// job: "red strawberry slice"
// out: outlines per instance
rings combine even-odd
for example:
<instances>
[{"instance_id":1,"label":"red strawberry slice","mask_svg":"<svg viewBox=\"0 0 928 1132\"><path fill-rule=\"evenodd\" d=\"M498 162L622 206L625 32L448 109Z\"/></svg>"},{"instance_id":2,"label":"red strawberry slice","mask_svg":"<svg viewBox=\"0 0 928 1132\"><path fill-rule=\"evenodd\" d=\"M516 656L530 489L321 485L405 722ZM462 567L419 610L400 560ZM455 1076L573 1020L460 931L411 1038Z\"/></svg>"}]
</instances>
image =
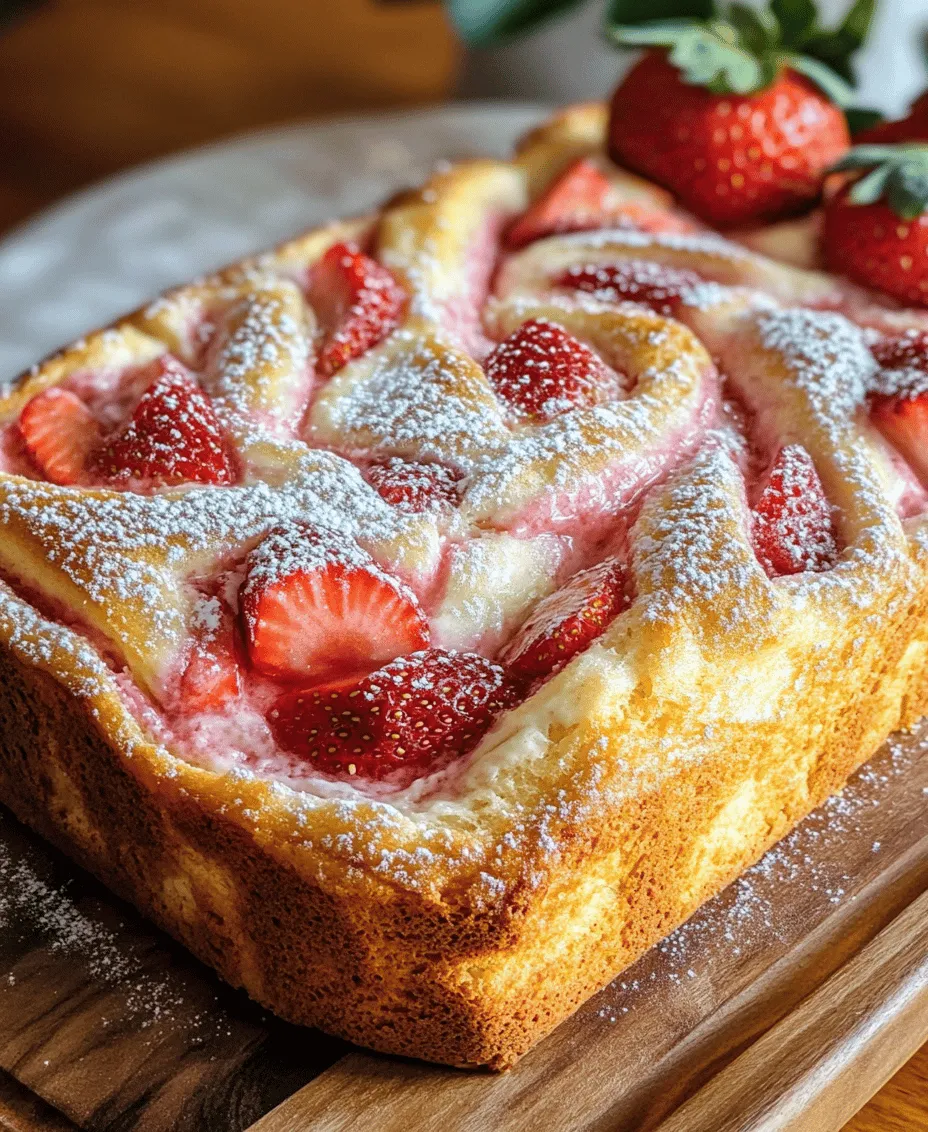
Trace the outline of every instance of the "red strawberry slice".
<instances>
[{"instance_id":1,"label":"red strawberry slice","mask_svg":"<svg viewBox=\"0 0 928 1132\"><path fill-rule=\"evenodd\" d=\"M911 370L923 374L928 374L928 331L911 330L897 337L884 337L871 348L875 358L884 369L893 370Z\"/></svg>"},{"instance_id":2,"label":"red strawberry slice","mask_svg":"<svg viewBox=\"0 0 928 1132\"><path fill-rule=\"evenodd\" d=\"M241 598L249 656L256 670L280 679L320 682L372 670L396 657L425 647L430 639L426 618L413 592L379 566L357 544L334 531L302 522L291 522L273 529L249 556Z\"/></svg>"},{"instance_id":3,"label":"red strawberry slice","mask_svg":"<svg viewBox=\"0 0 928 1132\"><path fill-rule=\"evenodd\" d=\"M459 482L461 477L442 464L405 461L397 456L370 465L364 472L367 482L389 503L409 513L417 513L456 507L459 501Z\"/></svg>"},{"instance_id":4,"label":"red strawberry slice","mask_svg":"<svg viewBox=\"0 0 928 1132\"><path fill-rule=\"evenodd\" d=\"M550 235L604 227L614 212L615 192L611 183L590 159L580 159L568 167L510 228L506 236L508 247L518 249L533 241Z\"/></svg>"},{"instance_id":5,"label":"red strawberry slice","mask_svg":"<svg viewBox=\"0 0 928 1132\"><path fill-rule=\"evenodd\" d=\"M877 390L870 400L874 423L924 481L928 483L928 332L911 330L900 336L883 339L873 346L873 353L881 368L877 383Z\"/></svg>"},{"instance_id":6,"label":"red strawberry slice","mask_svg":"<svg viewBox=\"0 0 928 1132\"><path fill-rule=\"evenodd\" d=\"M556 279L556 285L585 293L602 302L613 303L628 301L643 304L662 314L673 314L680 303L693 301L695 289L706 286L706 281L695 271L644 260L627 260L613 264L573 266Z\"/></svg>"},{"instance_id":7,"label":"red strawberry slice","mask_svg":"<svg viewBox=\"0 0 928 1132\"><path fill-rule=\"evenodd\" d=\"M404 768L421 774L471 750L488 730L498 714L513 703L513 695L502 668L477 654L430 649L397 659L353 684L344 682L288 692L277 700L268 718L278 744L328 774L381 779Z\"/></svg>"},{"instance_id":8,"label":"red strawberry slice","mask_svg":"<svg viewBox=\"0 0 928 1132\"><path fill-rule=\"evenodd\" d=\"M65 485L79 484L84 480L91 452L99 439L99 427L91 412L81 400L68 390L52 387L32 398L22 410L18 423L25 446L35 464L47 479L54 483Z\"/></svg>"},{"instance_id":9,"label":"red strawberry slice","mask_svg":"<svg viewBox=\"0 0 928 1132\"><path fill-rule=\"evenodd\" d=\"M537 422L544 422L576 407L595 405L616 385L609 371L595 353L557 324L543 319L531 319L496 346L484 363L485 372L498 395L521 413Z\"/></svg>"},{"instance_id":10,"label":"red strawberry slice","mask_svg":"<svg viewBox=\"0 0 928 1132\"><path fill-rule=\"evenodd\" d=\"M592 160L582 158L567 168L529 209L518 218L506 235L506 245L515 250L546 236L614 226L622 226L650 232L693 232L696 226L670 212L635 200L623 200L621 194Z\"/></svg>"},{"instance_id":11,"label":"red strawberry slice","mask_svg":"<svg viewBox=\"0 0 928 1132\"><path fill-rule=\"evenodd\" d=\"M241 671L234 615L226 602L217 596L204 597L196 604L192 628L192 640L180 681L180 701L184 709L191 712L216 711L241 694Z\"/></svg>"},{"instance_id":12,"label":"red strawberry slice","mask_svg":"<svg viewBox=\"0 0 928 1132\"><path fill-rule=\"evenodd\" d=\"M752 510L752 541L758 559L770 578L808 571L823 571L832 566L837 559L837 546L830 508L823 487L810 456L800 444L789 444L781 448L763 484Z\"/></svg>"},{"instance_id":13,"label":"red strawberry slice","mask_svg":"<svg viewBox=\"0 0 928 1132\"><path fill-rule=\"evenodd\" d=\"M883 434L911 466L924 484L928 485L928 391L914 396L879 397L874 399L872 412L874 422Z\"/></svg>"},{"instance_id":14,"label":"red strawberry slice","mask_svg":"<svg viewBox=\"0 0 928 1132\"><path fill-rule=\"evenodd\" d=\"M346 364L378 343L399 324L406 304L406 296L390 271L352 245L341 243L330 248L312 271L309 288L310 301L320 320L324 335L316 365L317 374L329 378Z\"/></svg>"},{"instance_id":15,"label":"red strawberry slice","mask_svg":"<svg viewBox=\"0 0 928 1132\"><path fill-rule=\"evenodd\" d=\"M137 480L150 486L166 486L192 482L228 485L236 480L235 466L221 426L210 401L180 363L166 356L151 364L155 378L143 394L125 428L106 442L96 455L94 462L98 475L118 487Z\"/></svg>"},{"instance_id":16,"label":"red strawberry slice","mask_svg":"<svg viewBox=\"0 0 928 1132\"><path fill-rule=\"evenodd\" d=\"M906 116L897 120L884 121L854 135L854 144L893 144L911 142L928 142L928 91L921 94L911 105Z\"/></svg>"},{"instance_id":17,"label":"red strawberry slice","mask_svg":"<svg viewBox=\"0 0 928 1132\"><path fill-rule=\"evenodd\" d=\"M501 658L517 687L526 687L557 672L601 635L618 614L629 607L631 600L627 571L621 562L613 558L577 573L560 589L542 600L503 651Z\"/></svg>"}]
</instances>

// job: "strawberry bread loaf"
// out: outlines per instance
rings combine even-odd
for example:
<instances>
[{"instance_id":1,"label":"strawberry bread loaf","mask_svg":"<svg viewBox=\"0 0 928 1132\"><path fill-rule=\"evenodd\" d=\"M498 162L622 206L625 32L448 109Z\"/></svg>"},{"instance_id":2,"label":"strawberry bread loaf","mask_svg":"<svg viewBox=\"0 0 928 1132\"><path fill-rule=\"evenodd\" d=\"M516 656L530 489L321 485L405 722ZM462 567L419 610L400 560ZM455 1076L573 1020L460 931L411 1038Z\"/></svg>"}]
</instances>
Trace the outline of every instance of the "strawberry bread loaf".
<instances>
[{"instance_id":1,"label":"strawberry bread loaf","mask_svg":"<svg viewBox=\"0 0 928 1132\"><path fill-rule=\"evenodd\" d=\"M820 141L801 170L751 179L751 150L766 139L735 134L740 104L731 98L727 192L650 153L632 105L571 107L527 137L512 160L456 163L367 218L326 226L162 297L34 367L0 396L0 801L276 1014L379 1049L458 1065L503 1068L759 856L848 777L889 735L926 711L928 555L928 316L835 262L817 236L824 169L847 150L846 128L825 109L797 110L811 88L794 78L776 113L800 112ZM678 77L658 49L625 82L659 92ZM823 207L842 207L867 170L847 165ZM693 130L706 102L722 96L694 88L679 95Z\"/></svg>"}]
</instances>

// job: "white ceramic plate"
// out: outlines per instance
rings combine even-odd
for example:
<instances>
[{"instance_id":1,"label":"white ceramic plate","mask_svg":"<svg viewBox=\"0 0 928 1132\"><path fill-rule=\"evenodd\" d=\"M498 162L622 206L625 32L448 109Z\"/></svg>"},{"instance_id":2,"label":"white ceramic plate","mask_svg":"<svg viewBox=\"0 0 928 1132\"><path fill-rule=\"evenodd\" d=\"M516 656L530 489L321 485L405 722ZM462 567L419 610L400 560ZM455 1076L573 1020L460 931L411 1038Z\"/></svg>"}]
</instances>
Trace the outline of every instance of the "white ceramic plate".
<instances>
[{"instance_id":1,"label":"white ceramic plate","mask_svg":"<svg viewBox=\"0 0 928 1132\"><path fill-rule=\"evenodd\" d=\"M540 120L547 110L539 104L471 103L405 113L368 116L299 125L243 136L136 169L79 193L41 215L0 243L0 379L8 378L62 344L136 306L165 288L331 218L362 212L399 188L419 183L436 160L478 155L506 155L517 137Z\"/></svg>"}]
</instances>

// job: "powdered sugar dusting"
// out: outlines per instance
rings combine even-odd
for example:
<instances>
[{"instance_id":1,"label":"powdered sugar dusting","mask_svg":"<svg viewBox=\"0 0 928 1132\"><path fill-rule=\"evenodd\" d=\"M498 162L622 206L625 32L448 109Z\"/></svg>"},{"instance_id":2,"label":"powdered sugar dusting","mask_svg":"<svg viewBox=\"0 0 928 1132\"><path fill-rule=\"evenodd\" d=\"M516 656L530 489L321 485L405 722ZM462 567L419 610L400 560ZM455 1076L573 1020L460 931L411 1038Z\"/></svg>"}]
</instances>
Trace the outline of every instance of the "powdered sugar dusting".
<instances>
[{"instance_id":1,"label":"powdered sugar dusting","mask_svg":"<svg viewBox=\"0 0 928 1132\"><path fill-rule=\"evenodd\" d=\"M827 277L782 268L717 235L646 234L619 228L554 237L498 262L496 236L509 211L521 207L525 187L518 167L489 165L440 174L423 192L387 208L378 233L378 254L408 294L406 321L325 380L311 369L325 297L299 290L313 272L276 276L273 258L215 289L200 380L233 437L244 466L242 485L207 489L192 485L144 495L62 489L5 476L0 480L0 523L32 540L30 553L67 579L94 613L94 626L120 645L135 675L157 699L158 678L195 628L208 640L223 612L190 586L254 552L249 585L265 584L287 570L328 565L376 570L398 594L413 574L424 606L452 625L461 620L479 647L493 652L566 573L606 557L628 537L643 625L665 627L671 642L692 623L712 624L715 647L736 638L745 660L775 621L785 633L818 583L874 598L875 547L891 545L883 564L902 558L895 516L854 445L854 421L874 383L875 363L865 336L844 316L780 303L820 300L837 286ZM678 326L623 303L637 295L664 311L677 310L711 342L750 335L784 363L778 391L779 430L810 435L867 508L838 568L775 591L753 555L741 462L746 443L735 421L719 427L717 376L702 345ZM505 413L483 365L500 314L525 314L544 298L570 331L587 319L582 348L598 375L616 373L598 355L638 350L629 386L575 396L553 386L538 420ZM292 766L281 772L254 695L242 709L239 730L220 717L196 721L197 758L205 762L212 742L220 769L275 778L330 799L333 790ZM396 457L443 468L442 506L427 516L379 496L361 474ZM490 531L511 540L513 609L478 592L490 575L477 567L455 576L453 562L491 546ZM552 358L522 351L514 361L520 388L527 369L549 373ZM579 295L521 268L533 265L566 273ZM310 525L335 533L325 551L302 536ZM803 395L809 420L786 405L790 389ZM496 267L497 295L489 305L484 293ZM351 784L333 793L356 800L364 791ZM162 309L187 310L182 292ZM807 539L795 548L803 567ZM163 731L173 743L183 728Z\"/></svg>"},{"instance_id":2,"label":"powdered sugar dusting","mask_svg":"<svg viewBox=\"0 0 928 1132\"><path fill-rule=\"evenodd\" d=\"M0 820L0 926L8 944L23 937L48 950L48 963L66 965L100 989L105 988L118 993L118 999L108 1000L124 1019L141 1031L151 1031L150 1041L185 1028L198 1043L226 1031L227 1022L214 1006L214 997L198 995L196 1004L187 1001L175 967L161 973L153 968L149 941L130 942L96 914L76 878L58 882L19 840L4 836L13 824L4 816ZM18 981L15 969L4 976L4 992L15 996ZM99 1025L105 1029L110 1021L102 1014Z\"/></svg>"},{"instance_id":3,"label":"powdered sugar dusting","mask_svg":"<svg viewBox=\"0 0 928 1132\"><path fill-rule=\"evenodd\" d=\"M876 366L861 330L840 314L794 308L773 312L762 312L757 317L757 323L764 346L781 354L790 365L791 378L806 394L818 422L838 437L863 401L872 381Z\"/></svg>"},{"instance_id":4,"label":"powdered sugar dusting","mask_svg":"<svg viewBox=\"0 0 928 1132\"><path fill-rule=\"evenodd\" d=\"M217 355L207 371L206 384L231 431L240 434L266 429L273 435L292 435L308 391L311 347L303 302L294 285L279 284L243 297L225 315L225 333Z\"/></svg>"},{"instance_id":5,"label":"powdered sugar dusting","mask_svg":"<svg viewBox=\"0 0 928 1132\"><path fill-rule=\"evenodd\" d=\"M341 383L337 377L316 404L311 420L310 440L317 436L321 441L422 459L439 459L468 470L477 456L504 445L508 437L499 407L476 364L449 341L424 338L420 332L407 329L396 332L384 350L378 351L368 372L354 373Z\"/></svg>"}]
</instances>

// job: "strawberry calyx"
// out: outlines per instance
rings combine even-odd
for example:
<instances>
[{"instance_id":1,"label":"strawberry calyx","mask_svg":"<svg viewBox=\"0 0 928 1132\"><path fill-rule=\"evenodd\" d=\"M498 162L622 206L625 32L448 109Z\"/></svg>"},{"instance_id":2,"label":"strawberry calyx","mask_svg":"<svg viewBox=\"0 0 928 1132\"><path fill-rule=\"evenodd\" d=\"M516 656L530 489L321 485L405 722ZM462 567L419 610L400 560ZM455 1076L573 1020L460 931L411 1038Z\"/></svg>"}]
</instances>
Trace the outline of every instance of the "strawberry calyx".
<instances>
[{"instance_id":1,"label":"strawberry calyx","mask_svg":"<svg viewBox=\"0 0 928 1132\"><path fill-rule=\"evenodd\" d=\"M702 87L716 94L750 94L771 86L785 68L797 71L814 83L831 101L845 108L853 102L851 58L866 38L875 6L874 0L856 0L840 25L830 31L820 27L814 4L792 0L772 0L766 8L757 10L735 2L724 9L712 0L685 0L660 6L663 18L655 19L652 0L616 0L611 9L607 36L620 47L664 48L686 84Z\"/></svg>"},{"instance_id":2,"label":"strawberry calyx","mask_svg":"<svg viewBox=\"0 0 928 1132\"><path fill-rule=\"evenodd\" d=\"M831 173L854 172L863 174L849 186L845 195L848 202L857 205L874 204L883 200L901 220L914 220L928 210L928 144L913 142L904 144L867 144L855 146L829 168Z\"/></svg>"}]
</instances>

